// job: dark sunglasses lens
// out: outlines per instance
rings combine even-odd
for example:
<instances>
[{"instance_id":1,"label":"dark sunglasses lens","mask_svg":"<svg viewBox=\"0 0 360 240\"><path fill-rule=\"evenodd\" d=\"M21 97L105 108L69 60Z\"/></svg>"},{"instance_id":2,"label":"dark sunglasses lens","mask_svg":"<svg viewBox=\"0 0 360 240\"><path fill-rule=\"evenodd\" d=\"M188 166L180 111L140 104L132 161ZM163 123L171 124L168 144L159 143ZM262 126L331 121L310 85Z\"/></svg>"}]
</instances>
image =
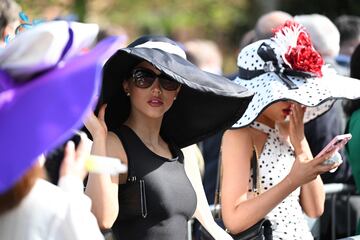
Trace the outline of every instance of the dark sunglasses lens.
<instances>
[{"instance_id":1,"label":"dark sunglasses lens","mask_svg":"<svg viewBox=\"0 0 360 240\"><path fill-rule=\"evenodd\" d=\"M180 83L170 79L165 78L161 77L163 78L159 78L160 84L165 90L172 91L177 90L180 85Z\"/></svg>"},{"instance_id":2,"label":"dark sunglasses lens","mask_svg":"<svg viewBox=\"0 0 360 240\"><path fill-rule=\"evenodd\" d=\"M151 86L155 80L156 79L156 75L154 75L149 72L141 70L135 70L133 73L133 77L135 85L140 88L147 88Z\"/></svg>"}]
</instances>

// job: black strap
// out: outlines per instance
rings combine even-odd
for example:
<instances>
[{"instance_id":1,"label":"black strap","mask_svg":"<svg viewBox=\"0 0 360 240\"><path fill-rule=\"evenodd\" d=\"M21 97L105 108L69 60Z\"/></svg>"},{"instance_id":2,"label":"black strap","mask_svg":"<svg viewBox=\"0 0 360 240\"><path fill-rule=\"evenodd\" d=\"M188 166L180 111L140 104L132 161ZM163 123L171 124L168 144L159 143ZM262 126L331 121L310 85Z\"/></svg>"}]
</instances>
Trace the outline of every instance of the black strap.
<instances>
[{"instance_id":1,"label":"black strap","mask_svg":"<svg viewBox=\"0 0 360 240\"><path fill-rule=\"evenodd\" d=\"M217 176L215 192L214 204L215 208L220 202L221 192L220 194L221 171L221 158L220 156L218 163ZM221 211L215 211L215 218L221 218Z\"/></svg>"},{"instance_id":2,"label":"black strap","mask_svg":"<svg viewBox=\"0 0 360 240\"><path fill-rule=\"evenodd\" d=\"M129 136L130 133L131 135L131 131L129 131L129 127L128 127L124 125L119 128L121 129L112 129L111 131L115 132L121 141L123 145L125 152L126 153L127 153L129 148L128 143L126 140L127 136ZM128 155L127 154L128 168L128 172L127 181L130 182L135 182L136 180L136 176L134 164L130 156Z\"/></svg>"},{"instance_id":3,"label":"black strap","mask_svg":"<svg viewBox=\"0 0 360 240\"><path fill-rule=\"evenodd\" d=\"M252 189L255 193L256 192L258 191L257 186L257 176L258 172L257 161L257 154L255 149L254 148L253 153L251 161L251 167L253 175L252 174L252 178L253 182L252 180L253 185Z\"/></svg>"}]
</instances>

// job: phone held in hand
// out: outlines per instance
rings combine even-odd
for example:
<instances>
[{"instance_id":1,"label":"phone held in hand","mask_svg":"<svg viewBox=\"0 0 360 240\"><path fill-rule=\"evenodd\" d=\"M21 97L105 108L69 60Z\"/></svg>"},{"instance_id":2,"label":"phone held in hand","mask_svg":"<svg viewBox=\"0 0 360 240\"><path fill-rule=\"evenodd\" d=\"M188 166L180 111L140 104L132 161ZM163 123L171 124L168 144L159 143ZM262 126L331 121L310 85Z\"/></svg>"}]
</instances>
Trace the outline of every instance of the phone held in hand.
<instances>
[{"instance_id":1,"label":"phone held in hand","mask_svg":"<svg viewBox=\"0 0 360 240\"><path fill-rule=\"evenodd\" d=\"M58 183L59 177L59 172L62 161L63 161L65 148L68 141L73 141L75 145L75 149L77 148L81 140L80 134L75 133L74 135L62 144L55 149L45 154L45 160L46 158L45 165L44 164L46 171L47 169L47 174L48 180L52 183L56 185Z\"/></svg>"},{"instance_id":2,"label":"phone held in hand","mask_svg":"<svg viewBox=\"0 0 360 240\"><path fill-rule=\"evenodd\" d=\"M337 151L344 147L347 142L352 138L352 135L350 134L341 134L343 135L338 135L333 138L322 150L316 157L319 157L334 150L336 150L336 153L330 158L324 161L324 164L326 164L341 163L342 161L341 156Z\"/></svg>"},{"instance_id":3,"label":"phone held in hand","mask_svg":"<svg viewBox=\"0 0 360 240\"><path fill-rule=\"evenodd\" d=\"M127 165L122 163L119 158L114 158L103 156L89 155L85 161L85 167L87 171L94 173L115 175L127 172ZM75 133L72 137L55 149L45 154L45 169L47 170L47 174L48 180L54 184L57 184L59 179L59 172L62 161L63 161L65 148L68 141L73 141L75 145L76 150L81 141L81 137L79 133Z\"/></svg>"}]
</instances>

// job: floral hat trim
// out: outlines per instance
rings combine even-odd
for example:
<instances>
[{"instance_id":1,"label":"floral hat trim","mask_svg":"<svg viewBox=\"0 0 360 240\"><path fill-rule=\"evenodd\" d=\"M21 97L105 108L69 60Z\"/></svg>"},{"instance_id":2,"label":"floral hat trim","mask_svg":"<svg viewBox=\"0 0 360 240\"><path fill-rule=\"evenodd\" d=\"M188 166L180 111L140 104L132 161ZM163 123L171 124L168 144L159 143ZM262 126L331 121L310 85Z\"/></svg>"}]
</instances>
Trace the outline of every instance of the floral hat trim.
<instances>
[{"instance_id":1,"label":"floral hat trim","mask_svg":"<svg viewBox=\"0 0 360 240\"><path fill-rule=\"evenodd\" d=\"M292 21L287 21L284 25L274 30L274 37L267 39L255 42L247 46L240 52L237 62L239 69L238 77L233 81L236 83L247 88L255 94L244 114L231 128L239 128L247 126L257 118L263 111L267 107L273 103L279 101L294 101L299 103L308 107L305 113L304 122L307 122L327 112L332 106L336 99L356 99L360 97L360 81L350 78L337 75L335 70L324 63L324 61L320 55L314 48L310 38L304 27L297 23Z\"/></svg>"},{"instance_id":2,"label":"floral hat trim","mask_svg":"<svg viewBox=\"0 0 360 240\"><path fill-rule=\"evenodd\" d=\"M312 45L310 37L303 27L297 23L292 21L287 21L284 25L276 29L272 41L279 47L281 59L278 58L273 48L265 42L260 45L257 51L258 56L264 61L263 69L256 70L256 68L252 70L243 68L244 67L239 66L239 77L246 80L250 80L265 73L272 72L276 73L279 77L289 89L296 89L298 88L288 76L307 78L320 77L322 76L322 66L325 64L322 58Z\"/></svg>"},{"instance_id":3,"label":"floral hat trim","mask_svg":"<svg viewBox=\"0 0 360 240\"><path fill-rule=\"evenodd\" d=\"M322 66L324 65L324 61L319 53L315 49L312 44L311 39L309 35L303 26L293 21L286 21L285 24L279 27L274 30L274 35L273 40L279 47L282 54L282 58L286 65L290 67L291 69L304 72L309 72L314 74L318 77L322 77Z\"/></svg>"}]
</instances>

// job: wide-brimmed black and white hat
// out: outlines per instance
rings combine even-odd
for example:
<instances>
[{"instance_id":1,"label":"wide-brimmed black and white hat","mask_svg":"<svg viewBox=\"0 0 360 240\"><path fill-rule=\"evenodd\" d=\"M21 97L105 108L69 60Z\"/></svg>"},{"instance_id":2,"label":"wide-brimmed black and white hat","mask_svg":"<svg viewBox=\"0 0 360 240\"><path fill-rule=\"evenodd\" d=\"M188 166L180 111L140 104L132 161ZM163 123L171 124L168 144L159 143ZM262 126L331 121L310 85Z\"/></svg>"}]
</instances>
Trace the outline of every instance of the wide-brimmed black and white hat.
<instances>
[{"instance_id":1,"label":"wide-brimmed black and white hat","mask_svg":"<svg viewBox=\"0 0 360 240\"><path fill-rule=\"evenodd\" d=\"M182 147L195 143L217 132L230 127L241 117L252 98L253 94L243 87L232 82L224 77L205 72L186 60L186 56L184 50L175 42L165 37L159 36L143 36L132 43L126 48L118 50L107 62L104 67L103 74L103 79L102 102L107 103L105 118L106 124L110 130L120 127L129 116L130 106L130 102L123 89L122 82L129 77L131 70L142 61L148 61L159 70L174 80L182 84L181 90L169 111L165 113L160 134L167 139Z\"/></svg>"},{"instance_id":2,"label":"wide-brimmed black and white hat","mask_svg":"<svg viewBox=\"0 0 360 240\"><path fill-rule=\"evenodd\" d=\"M354 79L338 75L335 70L326 65L318 52L314 49L309 36L303 26L295 22L289 21L282 26L275 30L272 38L255 42L245 47L239 54L237 62L239 69L239 73L234 82L245 87L255 93L254 97L243 115L233 126L233 128L239 128L247 126L251 123L271 104L278 101L293 101L301 104L307 107L304 118L305 123L327 112L332 106L336 99L344 98L347 99L355 99L360 97L360 80Z\"/></svg>"}]
</instances>

